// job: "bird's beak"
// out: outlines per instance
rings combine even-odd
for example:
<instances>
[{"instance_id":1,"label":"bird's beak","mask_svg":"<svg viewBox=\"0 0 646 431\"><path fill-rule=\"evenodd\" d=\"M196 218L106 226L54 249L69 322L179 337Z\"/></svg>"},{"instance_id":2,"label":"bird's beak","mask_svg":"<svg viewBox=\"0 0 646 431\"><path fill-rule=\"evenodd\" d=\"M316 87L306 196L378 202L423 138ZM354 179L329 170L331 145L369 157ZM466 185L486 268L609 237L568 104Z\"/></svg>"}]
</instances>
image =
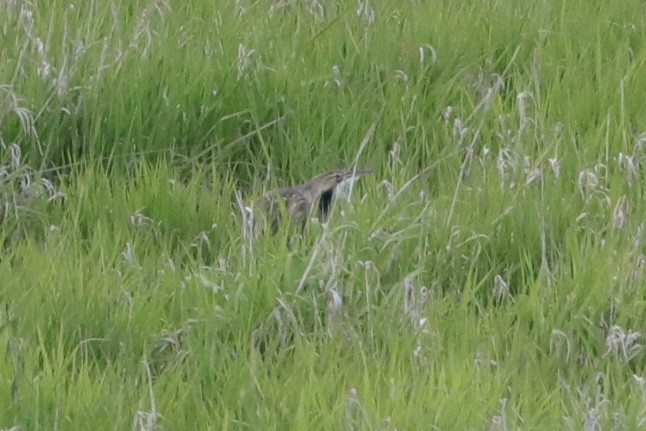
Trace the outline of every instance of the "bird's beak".
<instances>
[{"instance_id":1,"label":"bird's beak","mask_svg":"<svg viewBox=\"0 0 646 431\"><path fill-rule=\"evenodd\" d=\"M352 179L354 180L362 176L367 174L374 173L376 169L368 168L360 169L358 168L354 168L356 169L349 170L346 175L346 180L348 179Z\"/></svg>"}]
</instances>

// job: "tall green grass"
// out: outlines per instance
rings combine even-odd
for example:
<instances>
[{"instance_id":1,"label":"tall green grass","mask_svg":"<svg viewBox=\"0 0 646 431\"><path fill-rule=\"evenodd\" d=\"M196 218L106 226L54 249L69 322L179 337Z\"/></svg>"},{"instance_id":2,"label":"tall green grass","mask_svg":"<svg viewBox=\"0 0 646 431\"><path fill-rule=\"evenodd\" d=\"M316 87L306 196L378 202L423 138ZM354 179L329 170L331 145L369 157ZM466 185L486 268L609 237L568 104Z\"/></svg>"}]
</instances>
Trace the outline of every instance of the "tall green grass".
<instances>
[{"instance_id":1,"label":"tall green grass","mask_svg":"<svg viewBox=\"0 0 646 431\"><path fill-rule=\"evenodd\" d=\"M645 13L641 1L510 2L371 1L187 2L44 2L11 0L0 6L0 245L0 382L0 429L496 429L639 429L646 419L643 342L644 316L643 131ZM267 187L294 184L326 169L356 164L379 171L360 180L349 201L337 201L329 224L311 220L304 238L251 237L245 222L253 202Z\"/></svg>"}]
</instances>

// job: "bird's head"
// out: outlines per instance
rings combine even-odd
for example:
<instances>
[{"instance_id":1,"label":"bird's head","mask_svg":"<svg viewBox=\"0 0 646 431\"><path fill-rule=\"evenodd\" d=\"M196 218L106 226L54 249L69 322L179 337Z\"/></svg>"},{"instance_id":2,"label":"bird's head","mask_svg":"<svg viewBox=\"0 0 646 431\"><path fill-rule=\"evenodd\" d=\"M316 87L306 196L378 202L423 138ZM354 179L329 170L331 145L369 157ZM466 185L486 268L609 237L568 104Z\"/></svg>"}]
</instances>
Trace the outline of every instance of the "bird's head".
<instances>
[{"instance_id":1,"label":"bird's head","mask_svg":"<svg viewBox=\"0 0 646 431\"><path fill-rule=\"evenodd\" d=\"M323 219L325 219L331 206L334 193L337 186L347 181L351 181L353 182L362 175L374 172L372 169L356 169L354 170L334 170L314 178L312 182L317 183L320 192L319 207L319 216Z\"/></svg>"},{"instance_id":2,"label":"bird's head","mask_svg":"<svg viewBox=\"0 0 646 431\"><path fill-rule=\"evenodd\" d=\"M313 178L311 182L317 184L322 193L333 189L338 185L348 180L354 180L365 174L375 172L371 169L360 169L348 170L338 169L325 173Z\"/></svg>"}]
</instances>

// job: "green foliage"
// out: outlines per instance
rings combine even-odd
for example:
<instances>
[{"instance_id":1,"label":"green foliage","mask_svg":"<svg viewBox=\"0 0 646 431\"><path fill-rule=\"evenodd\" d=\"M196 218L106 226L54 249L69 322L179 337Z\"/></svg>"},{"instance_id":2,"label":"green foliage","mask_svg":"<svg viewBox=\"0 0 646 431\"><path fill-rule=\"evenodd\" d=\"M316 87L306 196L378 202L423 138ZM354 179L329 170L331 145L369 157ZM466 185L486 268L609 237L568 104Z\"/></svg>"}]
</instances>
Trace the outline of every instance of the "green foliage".
<instances>
[{"instance_id":1,"label":"green foliage","mask_svg":"<svg viewBox=\"0 0 646 431\"><path fill-rule=\"evenodd\" d=\"M643 192L645 84L640 74L646 60L643 1L629 0L611 4L597 0L558 2L336 1L146 1L73 3L6 0L0 7L0 291L0 429L235 429L494 429L638 429L646 422L643 339L645 245ZM330 222L310 221L303 239L282 230L275 236L256 236L247 219L256 210L251 203L267 188L297 183L329 168L346 167L375 167L378 174L361 178L349 200L337 200Z\"/></svg>"}]
</instances>

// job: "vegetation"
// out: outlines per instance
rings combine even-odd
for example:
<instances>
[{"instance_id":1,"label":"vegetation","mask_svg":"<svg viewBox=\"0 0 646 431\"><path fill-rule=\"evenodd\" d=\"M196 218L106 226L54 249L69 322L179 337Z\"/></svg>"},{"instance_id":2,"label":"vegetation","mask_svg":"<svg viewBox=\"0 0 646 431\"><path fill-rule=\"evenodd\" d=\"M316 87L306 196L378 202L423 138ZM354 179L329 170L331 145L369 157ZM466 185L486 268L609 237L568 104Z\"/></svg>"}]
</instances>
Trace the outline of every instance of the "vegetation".
<instances>
[{"instance_id":1,"label":"vegetation","mask_svg":"<svg viewBox=\"0 0 646 431\"><path fill-rule=\"evenodd\" d=\"M0 430L72 429L385 430L637 429L646 425L646 376L642 334L646 331L644 188L646 82L640 73L646 62L646 15L642 1L571 0L566 2L493 0L481 2L346 0L208 1L129 0L124 2L7 0L0 5L0 321ZM338 200L328 223L311 220L304 238L287 240L287 232L256 238L249 229L250 203L267 188L297 183L331 168L373 167L378 173L361 179L347 199Z\"/></svg>"}]
</instances>

